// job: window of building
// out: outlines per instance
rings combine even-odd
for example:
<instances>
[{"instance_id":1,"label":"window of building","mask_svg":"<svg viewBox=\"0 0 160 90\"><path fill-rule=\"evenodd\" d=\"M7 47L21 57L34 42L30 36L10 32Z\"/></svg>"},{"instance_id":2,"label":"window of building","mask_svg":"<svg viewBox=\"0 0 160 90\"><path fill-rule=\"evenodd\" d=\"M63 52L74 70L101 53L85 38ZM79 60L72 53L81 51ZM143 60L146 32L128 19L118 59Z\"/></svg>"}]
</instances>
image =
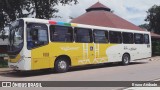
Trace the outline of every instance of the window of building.
<instances>
[{"instance_id":1,"label":"window of building","mask_svg":"<svg viewBox=\"0 0 160 90\"><path fill-rule=\"evenodd\" d=\"M144 34L144 44L149 44L150 43L149 40L149 35L148 34Z\"/></svg>"},{"instance_id":2,"label":"window of building","mask_svg":"<svg viewBox=\"0 0 160 90\"><path fill-rule=\"evenodd\" d=\"M73 31L72 27L59 26L51 25L50 27L50 31L51 41L54 42L72 42L73 40Z\"/></svg>"},{"instance_id":3,"label":"window of building","mask_svg":"<svg viewBox=\"0 0 160 90\"><path fill-rule=\"evenodd\" d=\"M134 33L134 38L135 44L143 44L143 34L137 34L139 33L135 34Z\"/></svg>"},{"instance_id":4,"label":"window of building","mask_svg":"<svg viewBox=\"0 0 160 90\"><path fill-rule=\"evenodd\" d=\"M121 32L111 31L109 33L109 37L110 43L122 43L122 39Z\"/></svg>"},{"instance_id":5,"label":"window of building","mask_svg":"<svg viewBox=\"0 0 160 90\"><path fill-rule=\"evenodd\" d=\"M85 43L91 43L92 41L92 30L91 29L79 28L75 28L75 40L76 42Z\"/></svg>"},{"instance_id":6,"label":"window of building","mask_svg":"<svg viewBox=\"0 0 160 90\"><path fill-rule=\"evenodd\" d=\"M94 42L97 43L108 43L108 31L98 30L94 30L93 34L94 32L93 36L94 34Z\"/></svg>"},{"instance_id":7,"label":"window of building","mask_svg":"<svg viewBox=\"0 0 160 90\"><path fill-rule=\"evenodd\" d=\"M28 23L27 26L27 48L30 49L34 48L48 44L49 40L48 42L48 29L47 25L43 24L33 23Z\"/></svg>"},{"instance_id":8,"label":"window of building","mask_svg":"<svg viewBox=\"0 0 160 90\"><path fill-rule=\"evenodd\" d=\"M133 33L131 33L123 32L122 35L123 39L123 43L126 44L133 44Z\"/></svg>"}]
</instances>

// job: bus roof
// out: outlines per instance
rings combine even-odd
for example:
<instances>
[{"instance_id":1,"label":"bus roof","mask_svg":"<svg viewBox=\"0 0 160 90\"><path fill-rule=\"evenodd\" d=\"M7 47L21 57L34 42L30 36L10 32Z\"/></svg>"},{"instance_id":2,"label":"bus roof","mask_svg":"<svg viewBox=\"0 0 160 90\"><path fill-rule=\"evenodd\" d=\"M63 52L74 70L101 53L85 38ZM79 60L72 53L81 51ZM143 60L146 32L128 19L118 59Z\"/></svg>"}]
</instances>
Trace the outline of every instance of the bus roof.
<instances>
[{"instance_id":1,"label":"bus roof","mask_svg":"<svg viewBox=\"0 0 160 90\"><path fill-rule=\"evenodd\" d=\"M83 24L73 23L59 22L52 20L39 19L33 18L20 18L22 19L26 22L42 23L47 24L54 25L69 26L75 27L86 28L96 29L114 31L122 31L126 32L139 33L146 33L150 34L150 32L143 30L145 31L140 31L128 29L122 29L118 28L104 27L100 26L88 25Z\"/></svg>"}]
</instances>

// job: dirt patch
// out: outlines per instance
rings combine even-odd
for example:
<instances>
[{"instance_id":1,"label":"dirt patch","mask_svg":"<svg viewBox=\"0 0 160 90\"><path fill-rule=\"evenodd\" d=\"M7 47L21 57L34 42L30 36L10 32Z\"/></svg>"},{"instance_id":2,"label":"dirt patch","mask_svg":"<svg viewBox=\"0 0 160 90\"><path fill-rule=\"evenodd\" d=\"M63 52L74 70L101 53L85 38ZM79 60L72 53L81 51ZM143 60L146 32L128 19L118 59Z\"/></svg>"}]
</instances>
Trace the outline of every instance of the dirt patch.
<instances>
[{"instance_id":1,"label":"dirt patch","mask_svg":"<svg viewBox=\"0 0 160 90\"><path fill-rule=\"evenodd\" d=\"M156 57L152 57L148 60L151 61L160 61L160 56L154 56Z\"/></svg>"}]
</instances>

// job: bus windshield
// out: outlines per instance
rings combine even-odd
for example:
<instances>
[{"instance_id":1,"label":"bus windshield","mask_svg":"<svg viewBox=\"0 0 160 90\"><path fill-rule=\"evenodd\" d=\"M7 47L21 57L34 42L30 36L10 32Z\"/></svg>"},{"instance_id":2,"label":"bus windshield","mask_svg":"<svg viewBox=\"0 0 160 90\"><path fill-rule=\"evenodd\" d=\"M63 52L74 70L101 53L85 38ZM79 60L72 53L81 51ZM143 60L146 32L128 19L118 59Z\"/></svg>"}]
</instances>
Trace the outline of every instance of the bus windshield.
<instances>
[{"instance_id":1,"label":"bus windshield","mask_svg":"<svg viewBox=\"0 0 160 90\"><path fill-rule=\"evenodd\" d=\"M23 40L24 42L23 36L24 28L24 24L23 20L16 20L18 21L13 22L10 27L9 30L9 51L7 51L11 54L18 54L21 50L23 47Z\"/></svg>"}]
</instances>

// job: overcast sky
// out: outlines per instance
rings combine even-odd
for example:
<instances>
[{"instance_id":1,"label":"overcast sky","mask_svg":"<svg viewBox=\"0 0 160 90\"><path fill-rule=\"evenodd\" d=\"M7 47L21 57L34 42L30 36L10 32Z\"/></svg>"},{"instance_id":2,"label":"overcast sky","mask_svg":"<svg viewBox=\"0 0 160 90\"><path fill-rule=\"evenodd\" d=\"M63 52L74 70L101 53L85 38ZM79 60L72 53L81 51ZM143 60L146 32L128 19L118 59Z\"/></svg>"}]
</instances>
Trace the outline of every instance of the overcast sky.
<instances>
[{"instance_id":1,"label":"overcast sky","mask_svg":"<svg viewBox=\"0 0 160 90\"><path fill-rule=\"evenodd\" d=\"M71 4L73 5L68 5L64 6L60 5L56 6L59 10L60 11L56 14L59 15L63 18L54 19L54 20L67 22L71 21L69 20L69 16L70 16L75 18L85 13L86 12L85 10L92 5L99 1L101 3L105 5L115 12L113 13L131 22L136 25L144 24L145 23L144 19L145 19L147 15L146 11L152 6L156 4L156 5L160 5L160 0L78 0L79 3L77 5Z\"/></svg>"}]
</instances>

